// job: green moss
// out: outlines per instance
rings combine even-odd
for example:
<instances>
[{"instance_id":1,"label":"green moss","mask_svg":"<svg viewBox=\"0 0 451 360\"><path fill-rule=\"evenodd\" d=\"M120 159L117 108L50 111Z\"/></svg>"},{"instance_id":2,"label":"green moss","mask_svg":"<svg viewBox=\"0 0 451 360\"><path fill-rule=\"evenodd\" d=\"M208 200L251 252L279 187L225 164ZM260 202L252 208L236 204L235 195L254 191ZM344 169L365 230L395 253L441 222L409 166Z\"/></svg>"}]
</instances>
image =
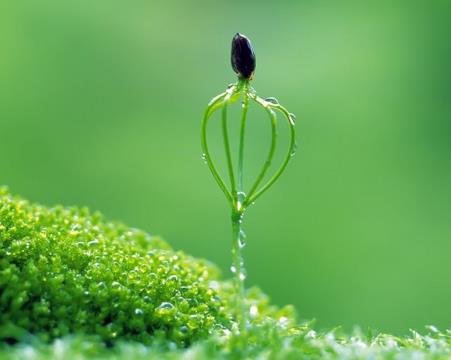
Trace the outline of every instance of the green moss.
<instances>
[{"instance_id":1,"label":"green moss","mask_svg":"<svg viewBox=\"0 0 451 360\"><path fill-rule=\"evenodd\" d=\"M79 332L98 335L104 340L133 339L148 343L156 333L160 333L179 344L184 345L209 334L214 328L228 326L229 322L220 297L211 280L217 279L218 271L212 265L172 250L166 243L141 231L129 228L121 224L106 222L99 213L92 214L86 209L56 207L50 208L32 204L19 198L13 197L3 188L0 192L0 310L1 338L21 340L29 333L35 334L45 340L53 339L70 333Z\"/></svg>"},{"instance_id":2,"label":"green moss","mask_svg":"<svg viewBox=\"0 0 451 360\"><path fill-rule=\"evenodd\" d=\"M309 324L298 324L292 307L278 308L271 305L268 298L257 289L247 289L245 302L250 312L246 336L237 337L231 335L234 328L232 285L220 279L217 269L211 264L175 251L160 239L121 224L107 222L99 213L92 214L86 209L56 207L48 208L12 196L4 189L0 189L0 359L79 359L88 358L111 359L237 359L244 358L275 359L450 359L451 332L442 333L431 327L426 336L416 333L404 338L381 334L374 336L358 333L348 336L337 331L316 333Z\"/></svg>"}]
</instances>

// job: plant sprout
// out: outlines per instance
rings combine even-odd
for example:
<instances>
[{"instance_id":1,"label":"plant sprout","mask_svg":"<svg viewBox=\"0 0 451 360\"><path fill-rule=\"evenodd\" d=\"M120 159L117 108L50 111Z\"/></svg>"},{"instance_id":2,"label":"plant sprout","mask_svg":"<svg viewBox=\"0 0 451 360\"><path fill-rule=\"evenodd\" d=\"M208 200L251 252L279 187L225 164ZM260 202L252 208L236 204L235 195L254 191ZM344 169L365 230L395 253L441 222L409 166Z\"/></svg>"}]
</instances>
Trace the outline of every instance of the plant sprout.
<instances>
[{"instance_id":1,"label":"plant sprout","mask_svg":"<svg viewBox=\"0 0 451 360\"><path fill-rule=\"evenodd\" d=\"M296 149L295 134L295 116L287 111L274 97L264 99L258 96L250 84L254 74L256 62L255 55L249 39L243 35L238 33L233 37L232 44L231 59L232 67L238 77L238 81L228 86L226 91L213 98L208 104L201 125L201 142L203 153L203 157L217 183L231 206L232 234L232 263L231 270L234 275L236 309L237 333L246 329L248 311L246 307L244 290L245 271L242 250L245 244L244 239L244 233L242 229L243 215L248 208L276 182L287 166ZM266 159L253 184L248 190L243 187L245 136L248 110L251 102L263 108L268 116L271 128L270 146ZM229 183L228 187L219 173L211 156L207 140L207 127L212 116L217 111L221 111L222 131ZM277 146L277 112L287 121L290 135L287 152L278 168L268 180L264 181L272 162ZM235 169L229 137L228 122L228 109L230 105L238 100L242 101L240 124L237 168Z\"/></svg>"}]
</instances>

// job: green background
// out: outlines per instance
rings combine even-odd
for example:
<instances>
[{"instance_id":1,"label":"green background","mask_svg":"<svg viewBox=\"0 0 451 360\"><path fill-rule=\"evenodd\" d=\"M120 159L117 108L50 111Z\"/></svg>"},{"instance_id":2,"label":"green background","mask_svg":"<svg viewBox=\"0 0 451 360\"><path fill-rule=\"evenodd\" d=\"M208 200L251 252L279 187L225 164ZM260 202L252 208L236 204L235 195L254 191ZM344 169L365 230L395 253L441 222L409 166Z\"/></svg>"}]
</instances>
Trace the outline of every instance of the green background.
<instances>
[{"instance_id":1,"label":"green background","mask_svg":"<svg viewBox=\"0 0 451 360\"><path fill-rule=\"evenodd\" d=\"M245 251L249 285L258 284L278 304L293 303L303 319L317 318L319 328L341 325L348 329L355 325L400 333L432 323L441 328L451 328L451 77L450 6L448 1L413 2L245 1L71 1L5 1L0 3L0 184L8 185L12 192L45 204L87 205L113 218L162 236L176 248L217 263L227 277L230 260L230 228L227 204L201 159L198 126L206 103L235 79L229 63L231 37L239 30L252 38L258 60L254 86L261 96L276 96L297 118L299 151L280 181L248 212L245 221L248 244ZM249 135L247 166L253 168L268 143L266 118L252 111L253 136Z\"/></svg>"}]
</instances>

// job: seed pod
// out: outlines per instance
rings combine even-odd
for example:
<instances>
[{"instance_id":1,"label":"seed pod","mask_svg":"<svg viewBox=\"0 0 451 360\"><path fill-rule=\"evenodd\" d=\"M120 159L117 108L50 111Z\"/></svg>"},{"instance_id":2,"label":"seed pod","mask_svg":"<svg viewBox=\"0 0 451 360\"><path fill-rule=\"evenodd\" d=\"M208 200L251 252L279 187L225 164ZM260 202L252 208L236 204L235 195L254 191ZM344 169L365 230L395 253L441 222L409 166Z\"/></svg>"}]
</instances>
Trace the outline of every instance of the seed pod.
<instances>
[{"instance_id":1,"label":"seed pod","mask_svg":"<svg viewBox=\"0 0 451 360\"><path fill-rule=\"evenodd\" d=\"M256 65L256 60L255 56L250 40L245 36L239 33L236 33L232 40L231 61L232 67L239 77L246 79L252 79L253 75Z\"/></svg>"}]
</instances>

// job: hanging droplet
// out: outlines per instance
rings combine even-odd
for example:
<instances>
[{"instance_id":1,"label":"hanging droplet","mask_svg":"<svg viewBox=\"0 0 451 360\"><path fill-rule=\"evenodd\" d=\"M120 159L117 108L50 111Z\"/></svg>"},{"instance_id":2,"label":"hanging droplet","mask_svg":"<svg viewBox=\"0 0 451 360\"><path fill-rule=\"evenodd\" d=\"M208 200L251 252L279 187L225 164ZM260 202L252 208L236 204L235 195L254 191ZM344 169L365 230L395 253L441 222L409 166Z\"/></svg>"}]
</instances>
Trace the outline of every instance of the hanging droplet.
<instances>
[{"instance_id":1,"label":"hanging droplet","mask_svg":"<svg viewBox=\"0 0 451 360\"><path fill-rule=\"evenodd\" d=\"M207 164L207 160L206 155L204 152L201 156L202 161L206 164Z\"/></svg>"},{"instance_id":2,"label":"hanging droplet","mask_svg":"<svg viewBox=\"0 0 451 360\"><path fill-rule=\"evenodd\" d=\"M246 275L242 272L240 272L239 277L240 280L243 281L246 279Z\"/></svg>"},{"instance_id":3,"label":"hanging droplet","mask_svg":"<svg viewBox=\"0 0 451 360\"><path fill-rule=\"evenodd\" d=\"M296 121L296 116L292 113L289 114L289 119L292 125L295 125Z\"/></svg>"},{"instance_id":4,"label":"hanging droplet","mask_svg":"<svg viewBox=\"0 0 451 360\"><path fill-rule=\"evenodd\" d=\"M246 239L245 241L246 236L245 231L241 229L239 233L238 242L240 248L244 248L246 244Z\"/></svg>"},{"instance_id":5,"label":"hanging droplet","mask_svg":"<svg viewBox=\"0 0 451 360\"><path fill-rule=\"evenodd\" d=\"M295 156L297 149L297 144L295 143L292 148L290 155L291 157Z\"/></svg>"},{"instance_id":6,"label":"hanging droplet","mask_svg":"<svg viewBox=\"0 0 451 360\"><path fill-rule=\"evenodd\" d=\"M244 203L246 198L246 194L244 192L240 191L241 192L237 192L237 209L240 210L241 210L242 206Z\"/></svg>"},{"instance_id":7,"label":"hanging droplet","mask_svg":"<svg viewBox=\"0 0 451 360\"><path fill-rule=\"evenodd\" d=\"M236 273L237 269L236 271L236 267L232 265L230 268L230 269L232 273Z\"/></svg>"},{"instance_id":8,"label":"hanging droplet","mask_svg":"<svg viewBox=\"0 0 451 360\"><path fill-rule=\"evenodd\" d=\"M279 103L279 102L276 98L272 97L268 97L264 99L266 100L265 101L275 105L278 105Z\"/></svg>"}]
</instances>

